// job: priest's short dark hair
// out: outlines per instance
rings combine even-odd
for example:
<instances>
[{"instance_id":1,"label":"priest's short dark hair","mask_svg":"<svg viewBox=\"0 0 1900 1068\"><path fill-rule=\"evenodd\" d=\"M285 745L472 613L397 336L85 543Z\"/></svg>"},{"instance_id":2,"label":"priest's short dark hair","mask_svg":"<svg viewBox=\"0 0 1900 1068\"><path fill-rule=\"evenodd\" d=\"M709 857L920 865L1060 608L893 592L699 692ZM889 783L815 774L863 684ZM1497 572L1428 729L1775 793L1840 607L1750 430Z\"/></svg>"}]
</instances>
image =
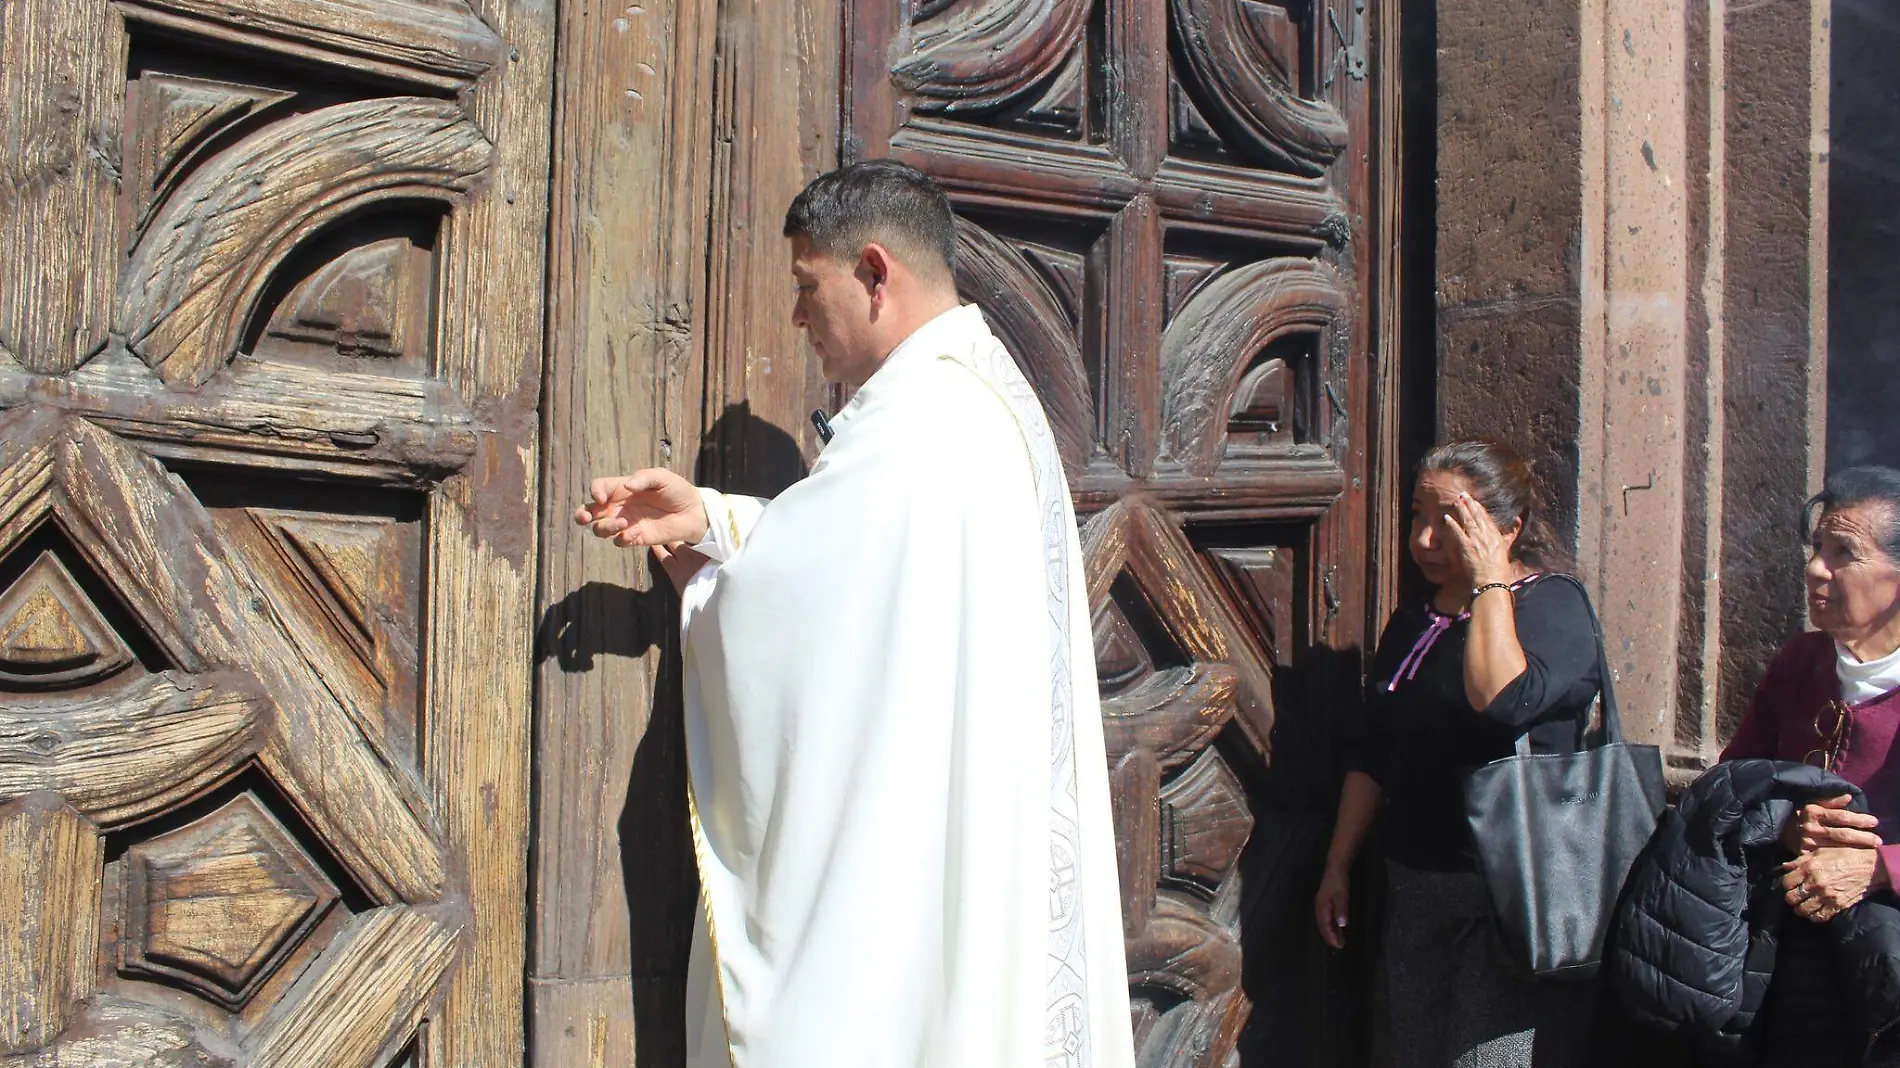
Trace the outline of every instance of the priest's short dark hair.
<instances>
[{"instance_id":1,"label":"priest's short dark hair","mask_svg":"<svg viewBox=\"0 0 1900 1068\"><path fill-rule=\"evenodd\" d=\"M787 237L805 236L817 250L838 259L855 260L864 245L875 243L886 246L920 274L952 278L956 239L955 221L948 196L934 180L915 168L894 160L874 159L850 164L816 178L794 199L787 212L782 233Z\"/></svg>"}]
</instances>

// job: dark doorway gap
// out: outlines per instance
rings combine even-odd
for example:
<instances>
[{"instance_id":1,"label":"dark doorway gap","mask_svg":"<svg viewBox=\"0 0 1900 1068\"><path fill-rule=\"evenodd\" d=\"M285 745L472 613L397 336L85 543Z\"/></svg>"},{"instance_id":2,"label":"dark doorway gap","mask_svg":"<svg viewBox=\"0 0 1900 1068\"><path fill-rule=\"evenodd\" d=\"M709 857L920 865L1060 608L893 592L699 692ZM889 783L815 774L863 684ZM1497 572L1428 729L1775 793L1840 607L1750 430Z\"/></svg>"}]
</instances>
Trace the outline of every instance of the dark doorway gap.
<instances>
[{"instance_id":1,"label":"dark doorway gap","mask_svg":"<svg viewBox=\"0 0 1900 1068\"><path fill-rule=\"evenodd\" d=\"M1900 66L1892 61L1900 51L1900 14L1889 0L1835 0L1832 10L1830 148L1828 162L1828 282L1827 469L1867 463L1900 465L1900 421L1892 418L1900 388L1900 274L1891 252L1900 242L1900 121Z\"/></svg>"}]
</instances>

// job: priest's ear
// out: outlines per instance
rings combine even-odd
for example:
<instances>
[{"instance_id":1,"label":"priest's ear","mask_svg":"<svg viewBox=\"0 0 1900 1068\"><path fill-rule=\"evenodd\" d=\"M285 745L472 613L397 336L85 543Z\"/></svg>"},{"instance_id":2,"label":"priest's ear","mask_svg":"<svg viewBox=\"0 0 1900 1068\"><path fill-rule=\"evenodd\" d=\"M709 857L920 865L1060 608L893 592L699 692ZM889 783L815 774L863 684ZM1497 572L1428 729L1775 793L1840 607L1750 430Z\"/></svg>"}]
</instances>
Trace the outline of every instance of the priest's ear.
<instances>
[{"instance_id":1,"label":"priest's ear","mask_svg":"<svg viewBox=\"0 0 1900 1068\"><path fill-rule=\"evenodd\" d=\"M880 303L889 296L888 291L896 266L895 258L886 246L873 242L864 246L861 252L856 274L873 303Z\"/></svg>"}]
</instances>

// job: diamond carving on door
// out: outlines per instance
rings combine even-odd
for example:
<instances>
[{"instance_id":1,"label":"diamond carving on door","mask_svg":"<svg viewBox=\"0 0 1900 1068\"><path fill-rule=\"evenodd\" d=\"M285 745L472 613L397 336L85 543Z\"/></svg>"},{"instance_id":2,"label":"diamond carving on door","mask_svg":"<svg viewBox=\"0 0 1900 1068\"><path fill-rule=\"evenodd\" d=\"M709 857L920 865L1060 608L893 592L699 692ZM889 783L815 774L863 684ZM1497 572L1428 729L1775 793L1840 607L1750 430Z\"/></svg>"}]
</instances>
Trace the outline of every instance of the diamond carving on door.
<instances>
[{"instance_id":1,"label":"diamond carving on door","mask_svg":"<svg viewBox=\"0 0 1900 1068\"><path fill-rule=\"evenodd\" d=\"M550 21L546 4L505 0L13 0L0 18L0 418L0 916L0 1065L514 1065L521 1062L533 488L541 319Z\"/></svg>"}]
</instances>

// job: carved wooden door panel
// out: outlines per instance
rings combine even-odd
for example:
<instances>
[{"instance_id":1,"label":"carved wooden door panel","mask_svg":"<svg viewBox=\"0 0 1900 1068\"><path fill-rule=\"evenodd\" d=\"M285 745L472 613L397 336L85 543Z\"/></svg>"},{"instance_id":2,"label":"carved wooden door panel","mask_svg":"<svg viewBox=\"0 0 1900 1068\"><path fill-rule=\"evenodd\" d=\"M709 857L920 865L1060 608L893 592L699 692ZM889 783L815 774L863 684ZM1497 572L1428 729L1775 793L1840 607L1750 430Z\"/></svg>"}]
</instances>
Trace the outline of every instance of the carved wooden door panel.
<instances>
[{"instance_id":1,"label":"carved wooden door panel","mask_svg":"<svg viewBox=\"0 0 1900 1068\"><path fill-rule=\"evenodd\" d=\"M1114 791L1138 1052L1143 1066L1328 1063L1351 1059L1356 1041L1340 973L1312 931L1310 904L1336 798L1335 713L1356 684L1356 652L1366 642L1372 295L1369 237L1368 0L918 0L856 0L847 14L857 36L846 87L847 155L901 157L949 187L963 221L957 277L966 298L980 303L1040 392L1062 445L1083 523Z\"/></svg>"},{"instance_id":2,"label":"carved wooden door panel","mask_svg":"<svg viewBox=\"0 0 1900 1068\"><path fill-rule=\"evenodd\" d=\"M0 645L0 1065L298 1065L350 1068L521 1064L532 532L547 156L548 4L519 0L4 0L0 11Z\"/></svg>"}]
</instances>

